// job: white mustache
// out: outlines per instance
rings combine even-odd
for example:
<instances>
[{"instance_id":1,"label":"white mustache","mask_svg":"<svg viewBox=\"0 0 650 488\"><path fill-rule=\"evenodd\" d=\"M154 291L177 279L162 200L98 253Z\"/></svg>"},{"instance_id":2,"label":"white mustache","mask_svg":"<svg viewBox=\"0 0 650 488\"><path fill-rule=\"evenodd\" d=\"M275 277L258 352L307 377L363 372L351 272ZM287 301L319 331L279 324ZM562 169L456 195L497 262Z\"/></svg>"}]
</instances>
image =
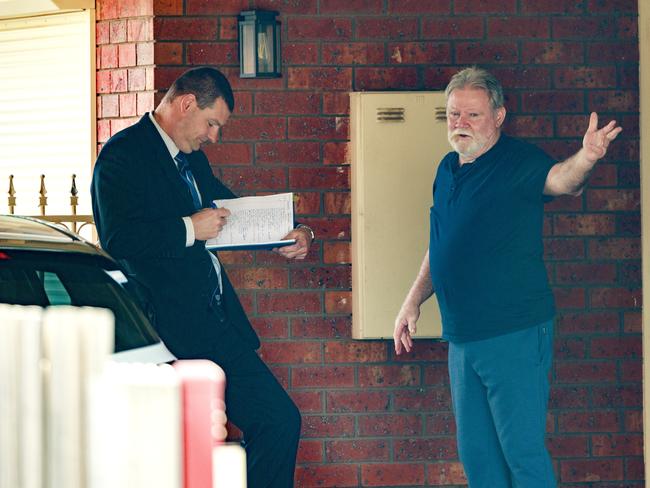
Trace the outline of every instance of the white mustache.
<instances>
[{"instance_id":1,"label":"white mustache","mask_svg":"<svg viewBox=\"0 0 650 488\"><path fill-rule=\"evenodd\" d=\"M458 129L457 129L453 131L452 132L450 136L450 137L463 136L472 136L472 134L466 131Z\"/></svg>"}]
</instances>

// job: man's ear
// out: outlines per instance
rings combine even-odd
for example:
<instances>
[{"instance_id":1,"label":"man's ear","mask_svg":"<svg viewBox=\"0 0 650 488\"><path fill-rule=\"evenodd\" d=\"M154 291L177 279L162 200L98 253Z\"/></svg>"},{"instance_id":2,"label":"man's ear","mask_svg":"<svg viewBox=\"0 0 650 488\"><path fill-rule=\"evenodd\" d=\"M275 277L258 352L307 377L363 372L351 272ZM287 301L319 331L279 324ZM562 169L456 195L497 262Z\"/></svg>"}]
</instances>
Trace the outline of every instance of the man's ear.
<instances>
[{"instance_id":1,"label":"man's ear","mask_svg":"<svg viewBox=\"0 0 650 488\"><path fill-rule=\"evenodd\" d=\"M189 93L187 94L181 95L179 98L180 104L180 108L182 113L188 112L196 101L196 98L194 94Z\"/></svg>"},{"instance_id":2,"label":"man's ear","mask_svg":"<svg viewBox=\"0 0 650 488\"><path fill-rule=\"evenodd\" d=\"M505 119L506 114L506 110L505 107L501 107L497 109L496 114L496 121L497 127L500 127L503 123Z\"/></svg>"}]
</instances>

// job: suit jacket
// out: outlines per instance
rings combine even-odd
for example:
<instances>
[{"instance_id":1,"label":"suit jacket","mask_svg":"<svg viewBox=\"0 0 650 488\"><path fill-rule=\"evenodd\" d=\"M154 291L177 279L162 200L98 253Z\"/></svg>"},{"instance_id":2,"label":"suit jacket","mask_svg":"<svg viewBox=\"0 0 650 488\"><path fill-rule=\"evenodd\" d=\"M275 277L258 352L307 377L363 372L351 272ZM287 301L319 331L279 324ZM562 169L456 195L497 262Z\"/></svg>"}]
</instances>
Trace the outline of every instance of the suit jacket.
<instances>
[{"instance_id":1,"label":"suit jacket","mask_svg":"<svg viewBox=\"0 0 650 488\"><path fill-rule=\"evenodd\" d=\"M219 320L209 305L218 280L212 261L203 241L196 241L193 246L185 247L186 231L182 218L195 212L190 193L156 128L146 114L138 123L117 133L106 142L96 161L91 188L93 212L101 244L145 289L151 300L156 314L155 327L168 348L179 358L213 357L231 360L247 348L259 348L259 340L248 319L225 272L222 267L222 312ZM203 152L195 151L187 157L205 207L214 199L233 198L234 194L215 177Z\"/></svg>"}]
</instances>

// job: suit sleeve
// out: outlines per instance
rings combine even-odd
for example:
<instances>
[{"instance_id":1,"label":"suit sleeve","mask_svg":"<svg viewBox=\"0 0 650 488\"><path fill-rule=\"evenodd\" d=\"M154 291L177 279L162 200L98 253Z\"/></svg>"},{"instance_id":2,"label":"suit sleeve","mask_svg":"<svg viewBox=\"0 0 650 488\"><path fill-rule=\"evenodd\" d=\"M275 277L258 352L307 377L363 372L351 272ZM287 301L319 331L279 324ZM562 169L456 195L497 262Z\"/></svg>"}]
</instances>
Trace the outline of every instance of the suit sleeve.
<instances>
[{"instance_id":1,"label":"suit sleeve","mask_svg":"<svg viewBox=\"0 0 650 488\"><path fill-rule=\"evenodd\" d=\"M104 148L96 163L91 190L93 199L93 210L101 243L104 249L116 259L163 257L182 257L185 250L185 227L181 217L174 215L155 217L160 212L152 212L150 199L147 195L147 185L156 185L146 173L136 151L126 152L116 144Z\"/></svg>"}]
</instances>

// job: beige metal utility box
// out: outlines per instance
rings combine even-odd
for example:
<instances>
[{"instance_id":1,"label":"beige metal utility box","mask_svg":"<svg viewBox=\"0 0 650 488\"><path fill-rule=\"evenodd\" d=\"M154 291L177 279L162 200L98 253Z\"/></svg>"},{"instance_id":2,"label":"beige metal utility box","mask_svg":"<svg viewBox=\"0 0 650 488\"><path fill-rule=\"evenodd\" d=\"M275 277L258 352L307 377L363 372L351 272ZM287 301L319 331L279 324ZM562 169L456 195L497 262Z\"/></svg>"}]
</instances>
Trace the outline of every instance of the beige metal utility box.
<instances>
[{"instance_id":1,"label":"beige metal utility box","mask_svg":"<svg viewBox=\"0 0 650 488\"><path fill-rule=\"evenodd\" d=\"M432 185L439 161L450 149L446 134L445 101L443 92L355 92L350 94L351 109L350 120L352 160L352 264L353 339L392 338L395 316L418 272L429 242L429 213L432 202ZM441 337L441 321L437 301L432 297L422 308L416 337Z\"/></svg>"}]
</instances>

